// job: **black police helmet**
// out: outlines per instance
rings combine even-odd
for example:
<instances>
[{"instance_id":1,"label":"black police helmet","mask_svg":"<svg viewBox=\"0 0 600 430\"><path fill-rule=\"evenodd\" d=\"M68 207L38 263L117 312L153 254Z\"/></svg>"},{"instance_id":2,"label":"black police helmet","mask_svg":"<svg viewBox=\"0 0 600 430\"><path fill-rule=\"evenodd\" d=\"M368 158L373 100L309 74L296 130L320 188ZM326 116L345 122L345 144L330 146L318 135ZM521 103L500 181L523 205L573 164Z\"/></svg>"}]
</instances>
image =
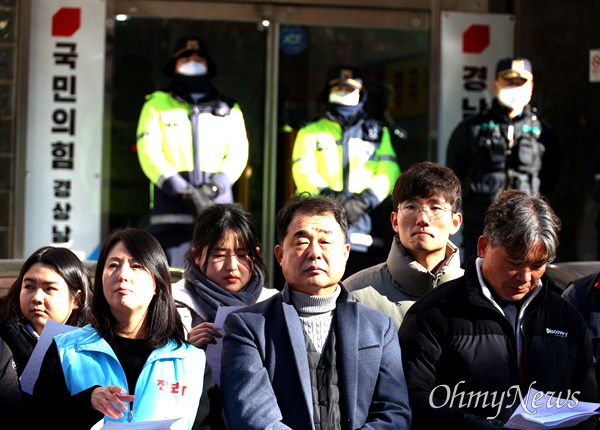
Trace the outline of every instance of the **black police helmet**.
<instances>
[{"instance_id":1,"label":"black police helmet","mask_svg":"<svg viewBox=\"0 0 600 430\"><path fill-rule=\"evenodd\" d=\"M217 74L217 69L213 59L209 54L206 45L201 38L189 36L178 40L175 45L171 56L165 66L163 71L166 77L173 77L175 73L175 64L178 59L190 55L195 52L206 59L207 63L207 74L209 78L214 78Z\"/></svg>"},{"instance_id":2,"label":"black police helmet","mask_svg":"<svg viewBox=\"0 0 600 430\"><path fill-rule=\"evenodd\" d=\"M330 89L338 85L347 85L360 90L360 98L361 102L365 102L367 93L364 85L363 76L361 70L355 66L347 65L337 65L332 67L328 70L325 87L322 92L322 100L326 103L328 102Z\"/></svg>"}]
</instances>

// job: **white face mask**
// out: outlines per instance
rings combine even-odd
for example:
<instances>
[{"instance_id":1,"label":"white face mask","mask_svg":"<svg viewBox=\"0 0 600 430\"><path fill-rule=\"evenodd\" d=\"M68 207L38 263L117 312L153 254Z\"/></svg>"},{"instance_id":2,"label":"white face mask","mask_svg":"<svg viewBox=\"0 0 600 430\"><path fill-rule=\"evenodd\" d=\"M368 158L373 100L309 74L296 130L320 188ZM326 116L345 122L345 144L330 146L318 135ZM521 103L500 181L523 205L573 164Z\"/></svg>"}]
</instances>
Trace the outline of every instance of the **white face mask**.
<instances>
[{"instance_id":1,"label":"white face mask","mask_svg":"<svg viewBox=\"0 0 600 430\"><path fill-rule=\"evenodd\" d=\"M177 71L180 75L192 76L207 75L207 68L205 64L195 61L188 61L180 66Z\"/></svg>"},{"instance_id":2,"label":"white face mask","mask_svg":"<svg viewBox=\"0 0 600 430\"><path fill-rule=\"evenodd\" d=\"M513 110L521 112L525 106L530 102L531 98L531 85L523 85L521 86L512 86L501 88L498 93L498 99L501 104Z\"/></svg>"},{"instance_id":3,"label":"white face mask","mask_svg":"<svg viewBox=\"0 0 600 430\"><path fill-rule=\"evenodd\" d=\"M332 103L348 106L354 106L358 105L360 98L360 92L357 90L350 92L343 90L339 90L337 91L332 91L329 95L329 102Z\"/></svg>"}]
</instances>

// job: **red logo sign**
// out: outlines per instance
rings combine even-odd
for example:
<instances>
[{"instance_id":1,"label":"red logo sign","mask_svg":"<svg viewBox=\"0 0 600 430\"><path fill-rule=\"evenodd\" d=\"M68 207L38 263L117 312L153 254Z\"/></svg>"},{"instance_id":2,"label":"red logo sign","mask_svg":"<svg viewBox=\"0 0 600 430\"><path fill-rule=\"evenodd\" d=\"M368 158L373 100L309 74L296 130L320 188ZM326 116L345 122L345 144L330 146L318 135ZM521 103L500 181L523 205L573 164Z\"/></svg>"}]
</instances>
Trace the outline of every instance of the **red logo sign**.
<instances>
[{"instance_id":1,"label":"red logo sign","mask_svg":"<svg viewBox=\"0 0 600 430\"><path fill-rule=\"evenodd\" d=\"M52 22L52 37L70 37L77 32L81 25L81 8L72 8L64 7L59 10L53 15Z\"/></svg>"},{"instance_id":2,"label":"red logo sign","mask_svg":"<svg viewBox=\"0 0 600 430\"><path fill-rule=\"evenodd\" d=\"M490 25L471 25L463 34L463 53L472 53L477 54L482 52L489 46L490 42Z\"/></svg>"}]
</instances>

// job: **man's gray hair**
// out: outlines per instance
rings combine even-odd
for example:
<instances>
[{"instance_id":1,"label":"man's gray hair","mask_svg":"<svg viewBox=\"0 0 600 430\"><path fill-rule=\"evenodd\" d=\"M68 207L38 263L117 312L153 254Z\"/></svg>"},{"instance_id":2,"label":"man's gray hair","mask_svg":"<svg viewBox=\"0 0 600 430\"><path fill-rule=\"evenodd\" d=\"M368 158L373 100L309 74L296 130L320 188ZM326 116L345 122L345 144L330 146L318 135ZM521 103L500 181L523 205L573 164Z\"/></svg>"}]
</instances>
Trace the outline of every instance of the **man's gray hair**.
<instances>
[{"instance_id":1,"label":"man's gray hair","mask_svg":"<svg viewBox=\"0 0 600 430\"><path fill-rule=\"evenodd\" d=\"M523 191L510 189L504 191L490 204L485 216L485 225L483 234L490 242L491 246L502 246L511 257L517 260L525 260L527 256L535 245L541 242L545 247L547 253L546 262L550 263L555 260L559 239L559 234L561 227L561 222L545 198L539 195L533 195Z\"/></svg>"}]
</instances>

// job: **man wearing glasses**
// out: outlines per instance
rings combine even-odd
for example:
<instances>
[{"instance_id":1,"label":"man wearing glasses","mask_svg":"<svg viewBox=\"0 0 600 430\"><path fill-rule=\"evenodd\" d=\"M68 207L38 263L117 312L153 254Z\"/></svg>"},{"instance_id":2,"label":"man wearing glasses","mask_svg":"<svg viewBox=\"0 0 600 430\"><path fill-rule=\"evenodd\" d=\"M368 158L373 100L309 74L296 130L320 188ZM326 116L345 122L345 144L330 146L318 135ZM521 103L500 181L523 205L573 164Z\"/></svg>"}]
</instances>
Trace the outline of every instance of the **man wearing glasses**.
<instances>
[{"instance_id":1,"label":"man wearing glasses","mask_svg":"<svg viewBox=\"0 0 600 430\"><path fill-rule=\"evenodd\" d=\"M483 232L477 243L477 258L468 260L464 275L435 289L417 301L406 314L398 333L413 419L410 430L497 430L510 427L505 424L520 404L534 416L542 405L549 409L547 417L570 411L580 402L598 402L599 394L593 367L592 343L585 320L578 310L556 293L556 285L546 273L546 265L554 261L559 241L561 222L544 197L519 190L504 190L492 203L486 212ZM597 429L597 416L575 426L571 423L561 424L572 429Z\"/></svg>"},{"instance_id":2,"label":"man wearing glasses","mask_svg":"<svg viewBox=\"0 0 600 430\"><path fill-rule=\"evenodd\" d=\"M379 264L356 273L343 281L344 285L350 290L350 298L376 309L391 317L398 329L404 316L409 308L416 300L442 283L462 276L463 272L460 266L459 250L448 238L458 231L462 223L461 205L462 199L461 183L451 169L432 162L422 162L414 165L404 172L396 182L392 194L392 202L395 209L391 214L391 224L396 233L386 262Z\"/></svg>"}]
</instances>

